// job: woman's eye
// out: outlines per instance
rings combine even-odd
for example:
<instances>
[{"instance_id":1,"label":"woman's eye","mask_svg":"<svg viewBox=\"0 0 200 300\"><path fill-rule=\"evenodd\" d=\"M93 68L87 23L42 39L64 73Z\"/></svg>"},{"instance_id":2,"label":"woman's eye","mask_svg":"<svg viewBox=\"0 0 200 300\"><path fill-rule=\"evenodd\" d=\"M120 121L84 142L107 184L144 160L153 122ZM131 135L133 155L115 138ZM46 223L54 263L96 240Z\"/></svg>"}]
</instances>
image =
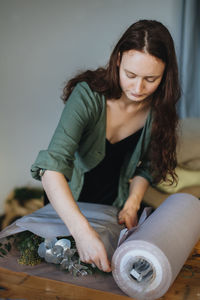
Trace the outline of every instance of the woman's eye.
<instances>
[{"instance_id":1,"label":"woman's eye","mask_svg":"<svg viewBox=\"0 0 200 300\"><path fill-rule=\"evenodd\" d=\"M135 75L131 74L127 74L125 75L129 78L135 78Z\"/></svg>"},{"instance_id":2,"label":"woman's eye","mask_svg":"<svg viewBox=\"0 0 200 300\"><path fill-rule=\"evenodd\" d=\"M154 79L150 78L146 78L146 81L151 83L155 82L156 79L152 78Z\"/></svg>"}]
</instances>

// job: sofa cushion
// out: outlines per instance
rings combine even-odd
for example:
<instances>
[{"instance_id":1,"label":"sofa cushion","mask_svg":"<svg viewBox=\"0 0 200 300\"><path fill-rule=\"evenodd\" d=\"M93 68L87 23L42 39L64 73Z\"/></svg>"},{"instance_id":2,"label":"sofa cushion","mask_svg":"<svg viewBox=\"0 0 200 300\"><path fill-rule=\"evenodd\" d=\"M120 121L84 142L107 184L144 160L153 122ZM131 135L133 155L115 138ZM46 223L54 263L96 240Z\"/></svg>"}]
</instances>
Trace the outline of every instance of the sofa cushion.
<instances>
[{"instance_id":1,"label":"sofa cushion","mask_svg":"<svg viewBox=\"0 0 200 300\"><path fill-rule=\"evenodd\" d=\"M179 133L179 140L177 148L177 153L178 165L183 168L191 170L200 170L200 118L188 118L180 120Z\"/></svg>"}]
</instances>

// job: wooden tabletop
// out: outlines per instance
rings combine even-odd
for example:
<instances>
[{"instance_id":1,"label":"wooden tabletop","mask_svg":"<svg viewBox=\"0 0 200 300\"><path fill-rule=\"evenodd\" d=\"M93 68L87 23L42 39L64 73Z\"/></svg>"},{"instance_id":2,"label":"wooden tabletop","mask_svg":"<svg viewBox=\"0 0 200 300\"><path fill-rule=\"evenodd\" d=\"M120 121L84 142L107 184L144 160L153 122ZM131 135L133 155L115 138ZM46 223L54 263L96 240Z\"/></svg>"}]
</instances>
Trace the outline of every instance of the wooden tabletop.
<instances>
[{"instance_id":1,"label":"wooden tabletop","mask_svg":"<svg viewBox=\"0 0 200 300\"><path fill-rule=\"evenodd\" d=\"M0 268L0 298L36 300L60 300L65 299L72 300L119 300L132 299L127 296L118 295L107 292L97 290L90 288L82 287L71 284L45 278L29 275L25 273L11 271L4 268ZM192 252L175 281L167 293L160 299L169 300L200 300L200 241L199 241Z\"/></svg>"}]
</instances>

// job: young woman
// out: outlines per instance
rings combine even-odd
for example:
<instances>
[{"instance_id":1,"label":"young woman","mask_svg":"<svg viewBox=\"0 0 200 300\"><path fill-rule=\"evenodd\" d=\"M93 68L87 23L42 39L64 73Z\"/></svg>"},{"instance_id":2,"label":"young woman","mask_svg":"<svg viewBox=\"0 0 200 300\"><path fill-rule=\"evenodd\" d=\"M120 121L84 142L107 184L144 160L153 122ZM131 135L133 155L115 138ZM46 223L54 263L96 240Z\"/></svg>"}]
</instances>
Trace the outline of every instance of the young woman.
<instances>
[{"instance_id":1,"label":"young woman","mask_svg":"<svg viewBox=\"0 0 200 300\"><path fill-rule=\"evenodd\" d=\"M118 216L120 225L124 223L128 229L137 224L137 215L144 194L149 184L158 182L166 179L167 174L171 176L172 182L177 179L174 171L176 164L176 131L177 121L176 104L180 95L176 57L172 38L167 28L157 21L141 20L130 26L118 42L112 53L107 67L85 72L70 80L65 87L62 98L66 104L59 123L47 150L41 151L32 167L32 176L37 179L41 179L45 191L49 200L70 231L75 240L82 261L95 264L99 269L109 272L111 269L104 246L100 238L79 210L76 201L82 201L114 205L119 207L120 211Z\"/></svg>"}]
</instances>

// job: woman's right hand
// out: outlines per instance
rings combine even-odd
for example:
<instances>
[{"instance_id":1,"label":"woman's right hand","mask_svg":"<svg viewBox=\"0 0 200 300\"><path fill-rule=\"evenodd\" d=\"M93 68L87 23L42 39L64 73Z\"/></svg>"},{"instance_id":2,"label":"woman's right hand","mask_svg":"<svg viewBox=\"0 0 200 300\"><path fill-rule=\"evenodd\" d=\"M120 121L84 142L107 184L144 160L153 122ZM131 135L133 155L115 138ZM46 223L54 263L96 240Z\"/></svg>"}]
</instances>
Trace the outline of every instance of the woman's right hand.
<instances>
[{"instance_id":1,"label":"woman's right hand","mask_svg":"<svg viewBox=\"0 0 200 300\"><path fill-rule=\"evenodd\" d=\"M111 265L108 259L106 251L104 245L99 236L97 232L90 226L87 230L82 231L82 230L77 233L74 237L79 255L82 262L94 264L101 270L105 272L111 272Z\"/></svg>"},{"instance_id":2,"label":"woman's right hand","mask_svg":"<svg viewBox=\"0 0 200 300\"><path fill-rule=\"evenodd\" d=\"M43 186L52 205L56 211L68 228L72 236L74 237L79 254L80 258L83 262L92 263L96 265L100 270L107 272L111 271L110 263L108 260L106 252L104 245L96 231L92 228L88 221L85 217L81 212L74 199L68 184L63 174L59 173L59 172L47 170L42 177Z\"/></svg>"}]
</instances>

